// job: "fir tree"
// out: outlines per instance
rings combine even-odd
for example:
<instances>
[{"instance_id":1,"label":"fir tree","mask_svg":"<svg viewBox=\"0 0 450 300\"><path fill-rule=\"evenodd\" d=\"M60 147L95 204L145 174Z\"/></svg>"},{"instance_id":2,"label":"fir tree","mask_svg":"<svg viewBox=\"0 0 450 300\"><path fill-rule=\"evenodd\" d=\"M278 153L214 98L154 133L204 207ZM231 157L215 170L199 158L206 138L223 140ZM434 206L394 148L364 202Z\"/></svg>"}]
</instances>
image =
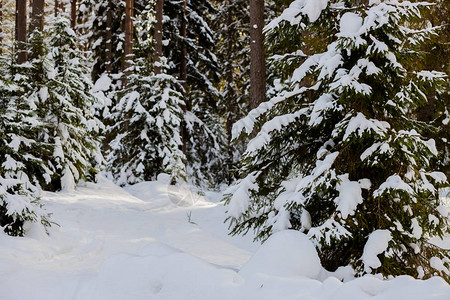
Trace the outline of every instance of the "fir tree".
<instances>
[{"instance_id":1,"label":"fir tree","mask_svg":"<svg viewBox=\"0 0 450 300\"><path fill-rule=\"evenodd\" d=\"M39 38L32 38L32 43L37 45L33 48L41 47L41 54L33 61L35 80L36 84L32 95L38 103L38 112L45 125L45 129L41 134L40 139L46 143L52 145L53 154L41 157L50 162L50 166L54 172L51 185L47 187L52 190L67 189L72 189L80 179L93 179L93 175L98 172L99 166L102 162L102 156L100 152L99 132L103 125L94 117L94 105L97 100L92 91L92 84L88 76L86 54L80 50L80 42L77 35L70 27L70 21L65 18L55 18L50 20L45 30L46 36ZM44 47L44 38L48 47ZM36 30L34 35L40 34Z\"/></svg>"},{"instance_id":2,"label":"fir tree","mask_svg":"<svg viewBox=\"0 0 450 300\"><path fill-rule=\"evenodd\" d=\"M143 59L139 59L135 65L132 75L128 79L128 87L119 93L119 103L112 109L111 118L114 122L109 130L114 138L109 145L111 149L108 155L108 160L113 175L119 184L132 184L146 180L155 180L159 173L168 173L174 182L185 178L184 155L181 150L182 143L181 138L181 122L183 115L181 107L184 103L180 91L181 87L173 77L164 73L156 75L147 71L148 67Z\"/></svg>"},{"instance_id":3,"label":"fir tree","mask_svg":"<svg viewBox=\"0 0 450 300\"><path fill-rule=\"evenodd\" d=\"M219 39L218 56L222 73L220 88L221 95L218 105L218 112L225 118L225 128L227 141L226 146L227 155L225 164L228 176L228 182L231 183L234 177L232 173L245 149L245 141L241 140L236 143L232 143L232 128L233 124L246 115L249 110L249 59L249 45L248 26L249 22L248 1L233 1L224 1L219 8L215 19L219 34Z\"/></svg>"},{"instance_id":4,"label":"fir tree","mask_svg":"<svg viewBox=\"0 0 450 300\"><path fill-rule=\"evenodd\" d=\"M45 226L50 226L48 215L43 209L39 201L41 190L41 184L47 184L50 180L51 172L40 158L41 154L49 151L49 146L41 143L37 140L38 133L43 129L43 124L38 119L35 113L36 105L26 92L26 87L29 83L28 73L29 65L14 66L12 70L0 69L0 225L7 234L14 236L22 236L26 233L24 227L25 222L36 222ZM10 66L5 59L0 58L1 66ZM14 77L8 76L11 72L15 73Z\"/></svg>"},{"instance_id":5,"label":"fir tree","mask_svg":"<svg viewBox=\"0 0 450 300\"><path fill-rule=\"evenodd\" d=\"M205 181L208 185L215 185L223 181L227 176L225 165L226 153L225 147L226 137L222 125L224 121L219 114L218 101L220 94L216 87L219 77L219 64L214 51L217 41L217 34L211 27L213 17L217 12L212 2L208 0L186 0L186 23L187 29L186 38L184 38L181 31L183 17L183 1L165 0L164 5L165 20L163 28L163 37L167 44L164 48L163 52L168 61L169 68L167 72L177 78L183 68L182 51L182 44L185 43L186 49L186 82L180 82L183 86L187 113L183 119L185 123L185 149L188 178L198 185Z\"/></svg>"},{"instance_id":6,"label":"fir tree","mask_svg":"<svg viewBox=\"0 0 450 300\"><path fill-rule=\"evenodd\" d=\"M304 41L313 36L330 42L321 52L321 45L305 51L287 51L286 70L293 70L289 79L284 80L278 96L262 104L235 126L235 136L253 131L255 119L262 123L259 133L249 144L243 157L241 171L243 179L230 190L231 194L227 197L232 233L246 232L251 229L256 230L256 237L262 239L279 230L290 228L304 232L317 247L323 266L332 272L340 266L351 265L357 274L380 273L384 276L406 274L425 279L436 273L448 279L450 261L448 252L431 243L430 238L440 237L449 232L447 212L439 201L438 188L447 182L445 175L430 169L430 160L438 154L433 140L424 140L420 134L421 125L412 117L412 109L427 99L422 89L424 82L438 82L442 74L436 72L406 69L406 61L414 56L415 45L420 44L431 30L409 30L407 26L413 23L424 4L394 1L372 1L368 4L352 2L297 0L265 29L272 32L286 31L281 37L289 37L288 32L302 33L300 38Z\"/></svg>"},{"instance_id":7,"label":"fir tree","mask_svg":"<svg viewBox=\"0 0 450 300\"><path fill-rule=\"evenodd\" d=\"M82 32L84 37L88 40L89 49L93 52L94 62L92 70L92 77L95 82L103 73L116 74L121 73L122 63L124 53L123 49L124 37L123 25L125 18L125 1L115 0L83 0L80 5L79 12L79 20L78 30Z\"/></svg>"}]
</instances>

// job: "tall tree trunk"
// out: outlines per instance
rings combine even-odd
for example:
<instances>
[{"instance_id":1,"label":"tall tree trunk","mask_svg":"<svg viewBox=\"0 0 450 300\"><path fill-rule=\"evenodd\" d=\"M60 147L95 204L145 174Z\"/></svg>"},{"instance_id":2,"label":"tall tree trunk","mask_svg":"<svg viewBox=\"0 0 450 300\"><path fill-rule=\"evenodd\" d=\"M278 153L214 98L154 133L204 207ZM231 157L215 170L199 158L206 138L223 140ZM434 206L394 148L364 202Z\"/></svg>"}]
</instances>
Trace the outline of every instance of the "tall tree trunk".
<instances>
[{"instance_id":1,"label":"tall tree trunk","mask_svg":"<svg viewBox=\"0 0 450 300\"><path fill-rule=\"evenodd\" d=\"M76 20L77 4L77 0L71 0L71 28L75 28L76 24Z\"/></svg>"},{"instance_id":2,"label":"tall tree trunk","mask_svg":"<svg viewBox=\"0 0 450 300\"><path fill-rule=\"evenodd\" d=\"M33 0L32 9L32 17L29 28L29 31L31 34L39 32L39 34L42 34L44 22L44 7L45 3L43 2L46 0ZM43 54L41 45L35 44L37 41L36 39L33 44L32 42L31 45L31 51L30 56L31 60L40 56ZM43 43L43 41L39 42Z\"/></svg>"},{"instance_id":3,"label":"tall tree trunk","mask_svg":"<svg viewBox=\"0 0 450 300\"><path fill-rule=\"evenodd\" d=\"M156 17L156 21L154 31L155 48L154 53L154 73L156 74L160 74L161 72L161 68L160 61L162 56L163 44L162 46L163 32L163 14L164 0L157 0L156 3L155 9Z\"/></svg>"},{"instance_id":4,"label":"tall tree trunk","mask_svg":"<svg viewBox=\"0 0 450 300\"><path fill-rule=\"evenodd\" d=\"M181 58L180 63L180 79L185 90L185 95L187 92L187 57L186 59L187 51L187 47L186 43L187 35L187 30L186 9L186 0L183 0L183 13L181 23L181 33L182 39L180 53ZM187 110L190 110L189 104L187 103L186 102L187 108Z\"/></svg>"},{"instance_id":5,"label":"tall tree trunk","mask_svg":"<svg viewBox=\"0 0 450 300\"><path fill-rule=\"evenodd\" d=\"M1 46L3 42L3 12L2 14L3 10L3 4L2 0L0 0L0 44ZM0 54L2 53L2 48L0 45Z\"/></svg>"},{"instance_id":6,"label":"tall tree trunk","mask_svg":"<svg viewBox=\"0 0 450 300\"><path fill-rule=\"evenodd\" d=\"M264 0L250 0L250 105L251 109L256 108L260 103L265 101L266 87L266 73L265 64L264 41L264 36L262 31L264 26Z\"/></svg>"},{"instance_id":7,"label":"tall tree trunk","mask_svg":"<svg viewBox=\"0 0 450 300\"><path fill-rule=\"evenodd\" d=\"M180 80L182 81L182 85L184 90L184 98L185 104L182 108L185 115L186 112L191 110L191 106L187 98L187 57L186 59L187 51L186 40L187 36L187 32L186 9L186 0L183 0L183 11L181 23L181 34L182 38L180 50ZM184 154L187 154L187 130L185 121L183 121L182 126L182 141L183 143L182 150Z\"/></svg>"},{"instance_id":8,"label":"tall tree trunk","mask_svg":"<svg viewBox=\"0 0 450 300\"><path fill-rule=\"evenodd\" d=\"M26 43L27 27L26 29L27 23L27 0L16 0L15 33L15 38L17 43L18 61L19 64L23 63L27 60Z\"/></svg>"},{"instance_id":9,"label":"tall tree trunk","mask_svg":"<svg viewBox=\"0 0 450 300\"><path fill-rule=\"evenodd\" d=\"M113 57L112 50L112 21L113 17L112 10L110 3L110 1L108 1L107 11L106 28L106 44L105 55L106 63L105 61L106 67L106 71L109 75L112 71L112 61Z\"/></svg>"},{"instance_id":10,"label":"tall tree trunk","mask_svg":"<svg viewBox=\"0 0 450 300\"><path fill-rule=\"evenodd\" d=\"M42 32L43 28L44 20L44 0L33 0L32 11L32 19L30 25L30 32L37 30Z\"/></svg>"},{"instance_id":11,"label":"tall tree trunk","mask_svg":"<svg viewBox=\"0 0 450 300\"><path fill-rule=\"evenodd\" d=\"M230 171L232 170L234 163L234 147L232 141L232 129L236 116L236 110L239 108L236 102L236 94L234 88L228 90L225 96L226 110L227 111L226 118L226 129L228 140L227 154L228 182L230 185L233 181L233 177ZM234 10L233 7L232 0L228 0L227 3L227 10L228 8L226 26L227 24L226 35L227 42L226 45L226 51L228 60L225 66L225 76L227 84L231 86L234 84L234 70L232 58L234 53L234 44L236 41L236 37L237 31L233 23Z\"/></svg>"},{"instance_id":12,"label":"tall tree trunk","mask_svg":"<svg viewBox=\"0 0 450 300\"><path fill-rule=\"evenodd\" d=\"M60 5L59 0L55 0L54 15L56 17L58 16Z\"/></svg>"},{"instance_id":13,"label":"tall tree trunk","mask_svg":"<svg viewBox=\"0 0 450 300\"><path fill-rule=\"evenodd\" d=\"M125 34L124 55L125 55L122 68L124 72L124 84L126 84L126 78L131 74L131 70L130 70L133 52L133 0L126 0L125 17Z\"/></svg>"}]
</instances>

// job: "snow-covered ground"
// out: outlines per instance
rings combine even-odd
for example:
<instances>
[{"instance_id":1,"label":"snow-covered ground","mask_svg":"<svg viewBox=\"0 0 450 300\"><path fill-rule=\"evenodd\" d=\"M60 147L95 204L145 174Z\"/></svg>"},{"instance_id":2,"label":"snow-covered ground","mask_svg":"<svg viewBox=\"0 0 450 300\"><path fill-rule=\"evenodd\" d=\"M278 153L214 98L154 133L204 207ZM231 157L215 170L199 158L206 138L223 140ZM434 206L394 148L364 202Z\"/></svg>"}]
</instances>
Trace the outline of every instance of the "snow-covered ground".
<instances>
[{"instance_id":1,"label":"snow-covered ground","mask_svg":"<svg viewBox=\"0 0 450 300\"><path fill-rule=\"evenodd\" d=\"M75 192L45 193L43 199L48 211L53 212L52 220L60 225L51 227L49 237L36 227L29 228L30 235L25 238L13 238L0 233L0 300L106 300L191 299L195 300L244 299L334 299L418 299L450 299L450 286L438 277L423 281L404 276L389 280L382 280L371 275L352 280L341 280L326 273L319 265L314 248L297 232L288 231L277 234L262 246L252 242L251 237L232 237L227 235L227 225L223 223L225 211L220 194L211 192L201 197L184 188L177 188L160 182L147 182L123 189L104 178L100 178L98 184L88 183L77 188ZM341 279L346 275L342 272Z\"/></svg>"}]
</instances>

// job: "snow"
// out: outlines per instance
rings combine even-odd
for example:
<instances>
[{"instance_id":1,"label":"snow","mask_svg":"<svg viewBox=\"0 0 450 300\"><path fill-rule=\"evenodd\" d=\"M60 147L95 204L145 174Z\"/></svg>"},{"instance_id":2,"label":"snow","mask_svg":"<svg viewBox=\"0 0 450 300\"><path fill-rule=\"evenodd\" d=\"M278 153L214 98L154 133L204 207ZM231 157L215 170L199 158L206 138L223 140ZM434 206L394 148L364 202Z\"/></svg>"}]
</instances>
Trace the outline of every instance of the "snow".
<instances>
[{"instance_id":1,"label":"snow","mask_svg":"<svg viewBox=\"0 0 450 300\"><path fill-rule=\"evenodd\" d=\"M350 216L354 215L357 205L363 203L362 192L361 187L359 183L354 181L344 181L340 187L339 196L336 200L337 204L337 210L341 212L342 218L345 219L350 215Z\"/></svg>"},{"instance_id":2,"label":"snow","mask_svg":"<svg viewBox=\"0 0 450 300\"><path fill-rule=\"evenodd\" d=\"M387 125L377 120L373 119L367 119L362 113L358 112L356 116L352 117L348 123L343 139L344 141L348 139L352 134L357 133L358 137L362 137L364 132L368 131L372 131L375 135L384 136L385 130L386 132Z\"/></svg>"},{"instance_id":3,"label":"snow","mask_svg":"<svg viewBox=\"0 0 450 300\"><path fill-rule=\"evenodd\" d=\"M290 23L292 25L296 25L301 23L302 19L302 15L307 16L310 22L315 22L320 16L322 12L328 5L329 0L294 0L287 9L285 9L281 15L273 20L266 26L264 30L268 31L275 28L279 26L280 23L285 21Z\"/></svg>"},{"instance_id":4,"label":"snow","mask_svg":"<svg viewBox=\"0 0 450 300\"><path fill-rule=\"evenodd\" d=\"M343 14L340 21L340 33L343 35L351 35L355 34L359 31L361 27L363 22L362 17L354 13L348 12L344 14Z\"/></svg>"},{"instance_id":5,"label":"snow","mask_svg":"<svg viewBox=\"0 0 450 300\"><path fill-rule=\"evenodd\" d=\"M377 255L383 253L387 249L389 241L393 238L389 230L379 229L371 233L364 247L362 259L363 260L364 268L366 272L371 272L371 269L375 269L381 266L381 262L377 256Z\"/></svg>"},{"instance_id":6,"label":"snow","mask_svg":"<svg viewBox=\"0 0 450 300\"><path fill-rule=\"evenodd\" d=\"M247 210L250 203L250 191L253 190L258 191L258 185L256 184L256 180L259 175L258 171L250 174L243 179L241 181L239 185L236 185L237 189L233 190L232 188L226 191L226 193L232 193L232 197L230 199L229 208L228 213L231 217L238 218Z\"/></svg>"},{"instance_id":7,"label":"snow","mask_svg":"<svg viewBox=\"0 0 450 300\"><path fill-rule=\"evenodd\" d=\"M94 86L93 88L93 92L103 91L107 91L109 90L112 83L112 80L109 78L108 74L105 73L96 81Z\"/></svg>"},{"instance_id":8,"label":"snow","mask_svg":"<svg viewBox=\"0 0 450 300\"><path fill-rule=\"evenodd\" d=\"M169 186L166 175L160 175L158 181L145 182L122 189L103 177L98 176L98 183L82 183L73 191L56 193L46 192L41 196L46 208L52 214L52 220L60 225L51 226L48 237L36 223L26 225L28 236L23 238L12 238L0 232L0 299L5 300L60 300L64 299L81 300L138 300L151 299L166 300L185 299L189 300L300 299L332 300L371 299L446 300L450 298L450 286L438 276L422 281L404 275L387 281L370 275L355 279L351 277L349 268L341 268L335 273L325 272L318 263L314 247L303 234L293 231L283 231L275 234L262 246L253 242L251 236L228 236L227 224L222 223L226 216L226 209L221 201L222 193L207 191L204 197L192 192L187 186ZM434 258L433 265L439 269L439 262ZM377 242L372 233L370 241ZM372 247L372 254L379 252Z\"/></svg>"},{"instance_id":9,"label":"snow","mask_svg":"<svg viewBox=\"0 0 450 300\"><path fill-rule=\"evenodd\" d=\"M252 257L241 269L239 273L245 278L255 274L266 274L276 276L301 276L313 279L317 279L321 271L320 259L314 246L305 234L294 230L285 230L273 234L257 251Z\"/></svg>"},{"instance_id":10,"label":"snow","mask_svg":"<svg viewBox=\"0 0 450 300\"><path fill-rule=\"evenodd\" d=\"M441 259L437 257L432 257L430 260L430 266L438 271L444 272L449 275L450 275L449 269L445 267Z\"/></svg>"},{"instance_id":11,"label":"snow","mask_svg":"<svg viewBox=\"0 0 450 300\"><path fill-rule=\"evenodd\" d=\"M414 190L406 183L404 182L400 176L396 174L391 176L387 178L385 182L381 184L379 188L373 193L375 197L378 197L382 195L385 190L390 190L388 189L397 190L403 190L407 192L409 194L414 194Z\"/></svg>"}]
</instances>

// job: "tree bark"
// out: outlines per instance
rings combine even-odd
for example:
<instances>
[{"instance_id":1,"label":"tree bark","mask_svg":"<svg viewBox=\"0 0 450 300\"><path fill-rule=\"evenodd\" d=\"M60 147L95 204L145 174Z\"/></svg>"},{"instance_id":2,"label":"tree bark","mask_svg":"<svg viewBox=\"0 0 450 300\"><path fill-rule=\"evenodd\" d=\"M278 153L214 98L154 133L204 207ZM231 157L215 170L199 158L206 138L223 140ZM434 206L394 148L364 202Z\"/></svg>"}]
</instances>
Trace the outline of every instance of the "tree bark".
<instances>
[{"instance_id":1,"label":"tree bark","mask_svg":"<svg viewBox=\"0 0 450 300\"><path fill-rule=\"evenodd\" d=\"M130 62L132 61L133 49L133 0L126 0L125 15L125 34L124 55L123 66L122 68L124 72L125 77L124 78L124 84L126 84L126 79L131 73L130 66L131 66Z\"/></svg>"},{"instance_id":2,"label":"tree bark","mask_svg":"<svg viewBox=\"0 0 450 300\"><path fill-rule=\"evenodd\" d=\"M265 101L266 87L265 51L264 50L264 36L262 31L264 26L264 0L250 0L250 108L252 109L257 107L260 103Z\"/></svg>"},{"instance_id":3,"label":"tree bark","mask_svg":"<svg viewBox=\"0 0 450 300\"><path fill-rule=\"evenodd\" d=\"M232 142L232 128L236 118L236 110L240 109L236 101L236 95L234 87L227 90L225 97L226 111L226 129L228 140L227 154L228 182L230 185L234 179L231 173L234 163L234 152L235 148ZM227 5L226 36L227 41L226 44L226 52L228 59L225 66L225 72L226 84L230 85L234 85L235 80L234 77L234 67L232 58L235 50L234 47L236 40L236 35L238 32L233 21L234 12L232 0L228 0Z\"/></svg>"},{"instance_id":4,"label":"tree bark","mask_svg":"<svg viewBox=\"0 0 450 300\"><path fill-rule=\"evenodd\" d=\"M180 78L184 91L184 99L185 103L182 107L185 116L187 111L191 110L190 104L187 98L187 57L186 59L187 51L186 41L187 33L186 10L186 0L183 0L183 11L181 23L181 33L182 39L180 47ZM183 121L182 126L182 143L183 141L182 149L183 153L187 155L187 129L185 121Z\"/></svg>"},{"instance_id":5,"label":"tree bark","mask_svg":"<svg viewBox=\"0 0 450 300\"><path fill-rule=\"evenodd\" d=\"M187 53L187 47L186 43L187 35L187 31L186 10L186 0L184 0L183 3L183 13L181 23L181 34L182 38L180 50L180 79L182 82L183 87L185 91L185 95L186 97L187 89L187 57L186 59ZM189 106L187 109L190 110ZM187 102L186 105L188 106Z\"/></svg>"},{"instance_id":6,"label":"tree bark","mask_svg":"<svg viewBox=\"0 0 450 300\"><path fill-rule=\"evenodd\" d=\"M71 0L71 28L75 28L76 24L76 20L77 4L77 0Z\"/></svg>"},{"instance_id":7,"label":"tree bark","mask_svg":"<svg viewBox=\"0 0 450 300\"><path fill-rule=\"evenodd\" d=\"M44 20L44 0L33 0L32 11L32 19L30 25L30 32L37 30L41 32L42 32L43 28Z\"/></svg>"},{"instance_id":8,"label":"tree bark","mask_svg":"<svg viewBox=\"0 0 450 300\"><path fill-rule=\"evenodd\" d=\"M27 26L27 0L16 0L15 33L15 37L17 44L18 60L19 65L23 63L27 60L26 38L27 32L26 24Z\"/></svg>"},{"instance_id":9,"label":"tree bark","mask_svg":"<svg viewBox=\"0 0 450 300\"><path fill-rule=\"evenodd\" d=\"M164 0L157 0L156 3L155 9L156 17L156 21L154 31L155 48L154 53L154 73L156 74L160 74L161 72L161 67L160 63L162 55L163 45L162 46L163 34L163 14Z\"/></svg>"},{"instance_id":10,"label":"tree bark","mask_svg":"<svg viewBox=\"0 0 450 300\"><path fill-rule=\"evenodd\" d=\"M55 0L54 15L56 17L58 16L60 3L59 4L59 0Z\"/></svg>"},{"instance_id":11,"label":"tree bark","mask_svg":"<svg viewBox=\"0 0 450 300\"><path fill-rule=\"evenodd\" d=\"M2 14L3 8L3 4L2 0L0 0L0 44L1 46L3 42L3 12ZM2 48L0 45L0 54L2 53Z\"/></svg>"},{"instance_id":12,"label":"tree bark","mask_svg":"<svg viewBox=\"0 0 450 300\"><path fill-rule=\"evenodd\" d=\"M105 54L106 62L105 60L106 67L106 71L109 75L112 71L112 56L113 58L112 51L112 20L113 16L112 13L112 9L109 1L108 1L106 27L106 45Z\"/></svg>"}]
</instances>

